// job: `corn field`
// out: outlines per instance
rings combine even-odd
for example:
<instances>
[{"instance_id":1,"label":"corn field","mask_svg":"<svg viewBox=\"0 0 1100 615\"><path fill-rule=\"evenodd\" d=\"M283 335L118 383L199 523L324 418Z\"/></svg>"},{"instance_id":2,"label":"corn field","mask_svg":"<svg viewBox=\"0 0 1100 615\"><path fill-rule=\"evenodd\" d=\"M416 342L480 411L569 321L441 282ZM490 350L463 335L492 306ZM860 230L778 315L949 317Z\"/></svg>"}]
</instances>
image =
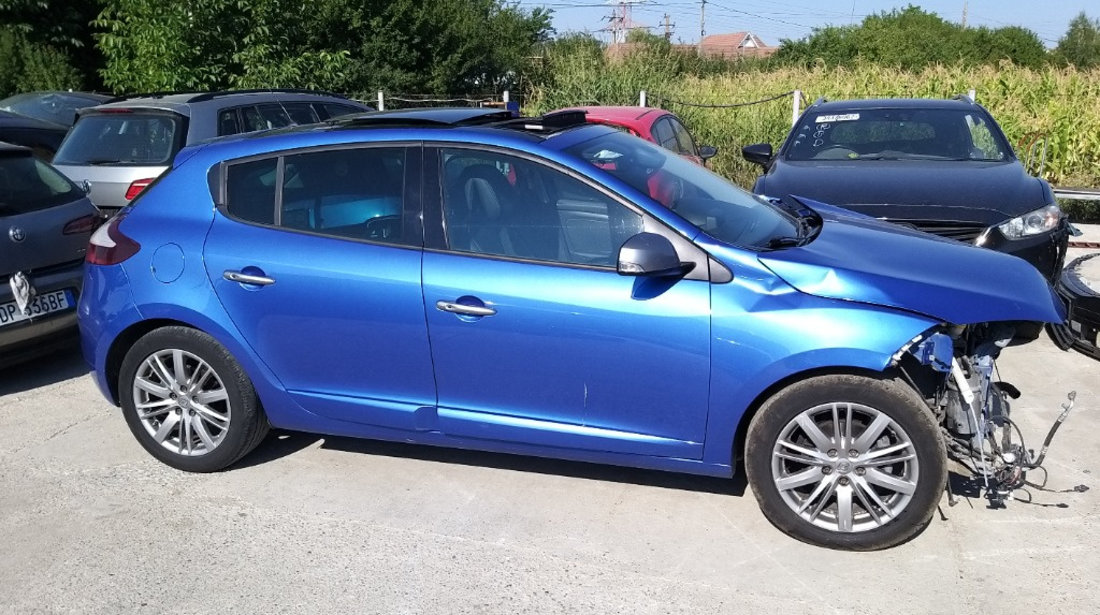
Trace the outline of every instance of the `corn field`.
<instances>
[{"instance_id":1,"label":"corn field","mask_svg":"<svg viewBox=\"0 0 1100 615\"><path fill-rule=\"evenodd\" d=\"M933 67L915 73L869 64L843 68L777 68L704 76L677 76L661 63L661 58L631 58L619 63L606 63L599 58L576 55L551 59L551 75L544 84L530 87L525 111L536 113L577 104L638 104L638 91L647 90L650 105L667 108L681 116L700 142L719 147L719 154L712 162L712 168L743 186L750 186L759 169L741 159L740 146L760 142L781 143L791 125L792 101L790 97L734 109L710 109L685 106L673 101L701 104L727 104L752 101L799 89L805 100L889 97L949 97L975 89L978 101L992 113L1024 161L1031 143L1045 136L1048 148L1043 176L1054 185L1100 188L1100 68L1082 72L1071 68L1024 69L1012 65L965 67Z\"/></svg>"}]
</instances>

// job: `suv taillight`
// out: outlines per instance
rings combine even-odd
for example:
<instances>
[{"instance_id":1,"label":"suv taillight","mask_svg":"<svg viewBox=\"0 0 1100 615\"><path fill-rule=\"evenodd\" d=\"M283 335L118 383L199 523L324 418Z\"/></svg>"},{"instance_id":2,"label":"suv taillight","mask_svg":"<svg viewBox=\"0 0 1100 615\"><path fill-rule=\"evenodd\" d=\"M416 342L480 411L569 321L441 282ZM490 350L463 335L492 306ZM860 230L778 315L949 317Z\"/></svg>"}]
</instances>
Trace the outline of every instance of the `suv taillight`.
<instances>
[{"instance_id":1,"label":"suv taillight","mask_svg":"<svg viewBox=\"0 0 1100 615\"><path fill-rule=\"evenodd\" d=\"M154 178L147 178L133 181L128 188L124 197L129 202L135 198L156 179Z\"/></svg>"},{"instance_id":2,"label":"suv taillight","mask_svg":"<svg viewBox=\"0 0 1100 615\"><path fill-rule=\"evenodd\" d=\"M122 233L119 226L125 215L121 214L114 217L101 227L91 236L85 259L86 263L96 265L114 265L122 262L137 253L140 248L140 244Z\"/></svg>"}]
</instances>

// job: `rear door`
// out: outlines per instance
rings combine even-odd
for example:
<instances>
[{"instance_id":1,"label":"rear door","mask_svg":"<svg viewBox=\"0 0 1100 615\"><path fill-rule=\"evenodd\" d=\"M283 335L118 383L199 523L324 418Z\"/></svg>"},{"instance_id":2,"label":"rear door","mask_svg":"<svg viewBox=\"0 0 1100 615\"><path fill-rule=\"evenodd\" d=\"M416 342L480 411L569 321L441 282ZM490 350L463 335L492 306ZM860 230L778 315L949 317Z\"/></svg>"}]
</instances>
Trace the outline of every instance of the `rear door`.
<instances>
[{"instance_id":1,"label":"rear door","mask_svg":"<svg viewBox=\"0 0 1100 615\"><path fill-rule=\"evenodd\" d=\"M294 398L311 411L332 419L407 430L433 428L435 390L421 292L422 231L419 216L421 147L405 144L374 147L328 148L235 161L225 166L220 203L204 250L204 262L215 292L240 332Z\"/></svg>"}]
</instances>

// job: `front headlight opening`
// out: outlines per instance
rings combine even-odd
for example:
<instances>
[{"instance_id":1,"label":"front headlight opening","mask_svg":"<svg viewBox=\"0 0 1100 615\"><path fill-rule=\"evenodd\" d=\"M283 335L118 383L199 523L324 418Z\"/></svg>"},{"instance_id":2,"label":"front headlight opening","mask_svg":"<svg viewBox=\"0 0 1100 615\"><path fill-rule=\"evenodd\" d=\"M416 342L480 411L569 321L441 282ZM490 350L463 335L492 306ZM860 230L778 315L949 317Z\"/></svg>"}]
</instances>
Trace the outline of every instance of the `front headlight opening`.
<instances>
[{"instance_id":1,"label":"front headlight opening","mask_svg":"<svg viewBox=\"0 0 1100 615\"><path fill-rule=\"evenodd\" d=\"M1064 216L1061 210L1055 203L1027 213L1012 219L1001 224L997 227L1004 236L1010 239L1017 239L1048 232L1056 229Z\"/></svg>"}]
</instances>

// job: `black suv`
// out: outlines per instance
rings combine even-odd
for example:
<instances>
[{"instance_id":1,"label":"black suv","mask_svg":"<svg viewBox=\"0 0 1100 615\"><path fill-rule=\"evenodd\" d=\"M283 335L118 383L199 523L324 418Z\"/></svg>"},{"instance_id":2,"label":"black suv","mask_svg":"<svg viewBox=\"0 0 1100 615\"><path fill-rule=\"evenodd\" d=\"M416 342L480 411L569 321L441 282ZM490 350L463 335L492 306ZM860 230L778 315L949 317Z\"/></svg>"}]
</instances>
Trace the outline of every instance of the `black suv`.
<instances>
[{"instance_id":1,"label":"black suv","mask_svg":"<svg viewBox=\"0 0 1100 615\"><path fill-rule=\"evenodd\" d=\"M1053 282L1062 268L1068 243L1069 224L1056 202L1049 184L1027 174L999 127L986 109L963 96L952 100L892 99L816 102L805 110L776 155L768 143L743 147L744 158L765 168L752 191L777 198L793 196L818 200L931 233L1016 255L1030 262Z\"/></svg>"}]
</instances>

